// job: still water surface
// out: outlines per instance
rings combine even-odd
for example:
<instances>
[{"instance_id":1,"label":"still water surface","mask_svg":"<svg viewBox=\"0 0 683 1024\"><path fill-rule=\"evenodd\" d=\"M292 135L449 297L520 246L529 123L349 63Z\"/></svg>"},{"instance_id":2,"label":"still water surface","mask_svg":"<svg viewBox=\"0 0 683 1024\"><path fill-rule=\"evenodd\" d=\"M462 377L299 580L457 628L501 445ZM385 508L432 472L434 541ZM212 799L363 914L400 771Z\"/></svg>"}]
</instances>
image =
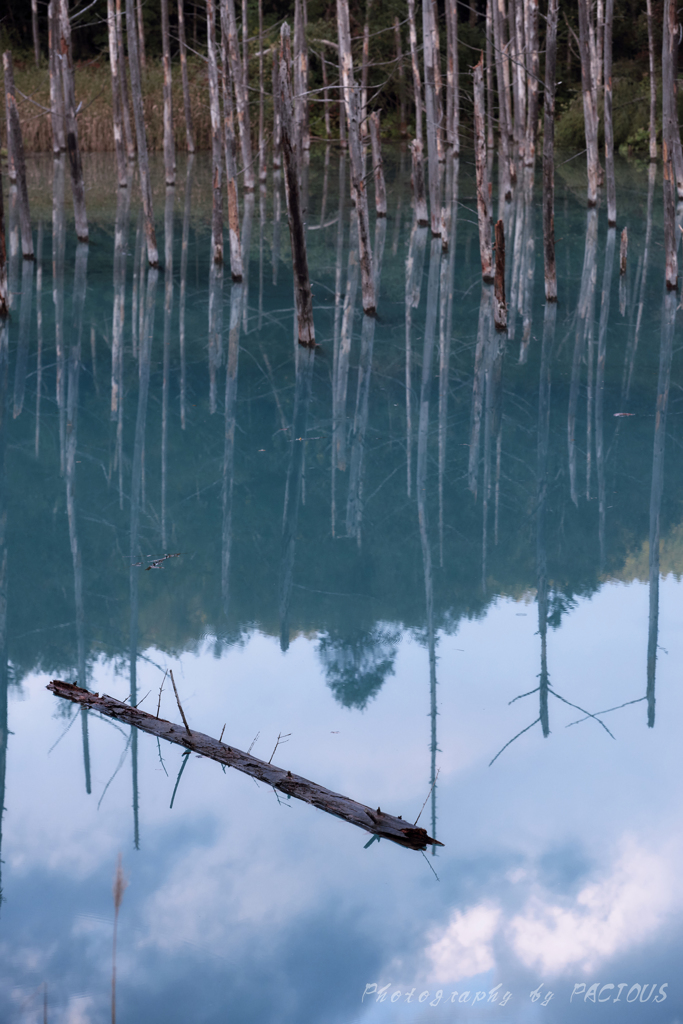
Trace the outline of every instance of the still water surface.
<instances>
[{"instance_id":1,"label":"still water surface","mask_svg":"<svg viewBox=\"0 0 683 1024\"><path fill-rule=\"evenodd\" d=\"M1 834L0 1019L41 1021L47 985L49 1021L82 1024L110 1019L113 870L120 850L128 882L119 918L117 1015L120 1022L462 1022L677 1021L683 1016L680 745L681 583L683 568L682 371L674 297L664 297L659 186L639 164L620 167L620 223L630 233L626 274L619 274L619 236L607 231L604 210L585 212L581 175L572 162L560 168L556 217L560 303L545 308L539 191L523 180L506 210L508 333L493 330L490 293L481 286L472 166L463 158L455 180L450 252L413 225L407 154L387 152L390 211L373 229L379 284L378 318L363 318L347 168L337 152L314 152L308 172L308 239L319 350L312 357L295 345L289 242L282 185L276 179L244 205L242 234L249 274L240 286L210 264L210 168L202 156L189 163L177 189L155 192L161 272L146 271L137 188L116 195L112 161L90 158L91 245L76 247L63 164L39 157L30 166L38 261L21 263L13 198L9 198L12 317L2 336L0 447L0 562L8 615L1 639L0 734ZM421 823L445 845L414 853L368 834L234 772L92 714L85 718L44 689L50 678L70 679L154 711L166 670L172 668L190 725L260 757L282 766L350 797ZM161 716L180 719L167 676L161 696Z\"/></svg>"}]
</instances>

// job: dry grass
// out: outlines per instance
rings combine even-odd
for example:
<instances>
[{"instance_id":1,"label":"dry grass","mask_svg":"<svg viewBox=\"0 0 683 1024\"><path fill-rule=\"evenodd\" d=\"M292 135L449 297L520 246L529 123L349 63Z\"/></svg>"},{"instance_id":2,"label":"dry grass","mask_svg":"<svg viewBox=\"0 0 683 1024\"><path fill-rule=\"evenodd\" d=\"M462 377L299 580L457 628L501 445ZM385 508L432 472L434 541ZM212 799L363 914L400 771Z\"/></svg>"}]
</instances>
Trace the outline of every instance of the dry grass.
<instances>
[{"instance_id":1,"label":"dry grass","mask_svg":"<svg viewBox=\"0 0 683 1024\"><path fill-rule=\"evenodd\" d=\"M80 145L83 152L114 151L111 97L111 82L108 61L101 59L76 68L76 101L83 104L78 119ZM210 148L210 128L206 66L199 58L188 61L190 89L195 145L198 150ZM149 150L161 152L163 143L162 96L163 75L160 63L149 63L143 82L145 118ZM49 114L17 95L26 152L52 151L52 134ZM43 107L49 107L49 78L46 66L37 71L29 62L15 64L15 77L17 89ZM186 149L185 123L180 68L176 65L173 70L173 97L176 146L181 151ZM2 115L4 137L4 103Z\"/></svg>"}]
</instances>

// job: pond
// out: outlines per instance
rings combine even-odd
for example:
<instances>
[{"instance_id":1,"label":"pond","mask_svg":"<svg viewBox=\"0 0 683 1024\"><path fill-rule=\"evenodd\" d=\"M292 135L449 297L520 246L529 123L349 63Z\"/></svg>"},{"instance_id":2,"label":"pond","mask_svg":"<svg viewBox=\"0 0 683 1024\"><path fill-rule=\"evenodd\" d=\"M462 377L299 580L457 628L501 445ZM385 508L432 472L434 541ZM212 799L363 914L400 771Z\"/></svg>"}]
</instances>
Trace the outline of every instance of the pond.
<instances>
[{"instance_id":1,"label":"pond","mask_svg":"<svg viewBox=\"0 0 683 1024\"><path fill-rule=\"evenodd\" d=\"M473 160L464 154L448 185L453 199L448 251L412 218L409 152L387 146L388 217L372 223L378 316L363 317L347 158L335 148L313 148L304 189L317 347L313 355L296 344L290 249L283 184L274 172L257 195L241 199L245 280L211 263L211 177L206 155L182 163L176 189L164 189L161 163L154 165L160 271L147 270L138 186L117 192L112 158L93 154L85 161L91 245L76 245L64 162L37 155L29 165L36 263L21 261L14 199L6 201L12 317L1 331L0 508L0 795L1 818L0 1015L3 1021L97 1022L110 1018L116 858L128 884L118 908L116 1000L118 1022L541 1022L673 1022L683 1015L680 755L683 537L683 367L675 324L677 296L664 294L660 183L644 163L618 164L619 231L608 232L605 209L586 211L581 159L558 166L556 221L559 304L544 304L540 183L522 175L503 214L507 243L508 332L494 330L490 288L481 284ZM440 845L408 850L209 759L54 696L45 686L56 677L134 705L192 728L355 800L423 826ZM620 267L620 232L628 228L628 257Z\"/></svg>"}]
</instances>

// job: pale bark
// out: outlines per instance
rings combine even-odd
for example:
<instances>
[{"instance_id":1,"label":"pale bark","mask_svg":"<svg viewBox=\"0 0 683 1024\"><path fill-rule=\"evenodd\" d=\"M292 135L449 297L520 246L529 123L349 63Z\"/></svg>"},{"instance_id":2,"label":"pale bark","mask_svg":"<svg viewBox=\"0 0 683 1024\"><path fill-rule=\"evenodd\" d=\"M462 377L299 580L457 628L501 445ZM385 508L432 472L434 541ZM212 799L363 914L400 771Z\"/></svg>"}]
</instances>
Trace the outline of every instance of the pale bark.
<instances>
[{"instance_id":1,"label":"pale bark","mask_svg":"<svg viewBox=\"0 0 683 1024\"><path fill-rule=\"evenodd\" d=\"M493 0L486 0L485 22L486 64L485 78L486 84L486 131L487 149L492 151L495 145L493 124L494 90L493 78L494 58L493 33Z\"/></svg>"},{"instance_id":2,"label":"pale bark","mask_svg":"<svg viewBox=\"0 0 683 1024\"><path fill-rule=\"evenodd\" d=\"M512 43L512 54L513 92L515 109L514 126L514 138L518 157L523 157L526 120L526 97L524 63L525 52L524 33L523 0L508 0L509 6L510 36Z\"/></svg>"},{"instance_id":3,"label":"pale bark","mask_svg":"<svg viewBox=\"0 0 683 1024\"><path fill-rule=\"evenodd\" d=\"M324 103L324 115L325 133L326 139L330 140L331 134L330 105L331 101L329 97L329 82L327 68L327 60L323 49L320 54L320 59L324 90L323 89Z\"/></svg>"},{"instance_id":4,"label":"pale bark","mask_svg":"<svg viewBox=\"0 0 683 1024\"><path fill-rule=\"evenodd\" d=\"M310 147L310 138L306 146L306 110L307 106L305 73L307 60L306 55L306 43L304 30L305 18L305 0L295 0L295 15L294 22L292 71L293 109L294 130L297 142L296 146L299 160L301 160L303 150Z\"/></svg>"},{"instance_id":5,"label":"pale bark","mask_svg":"<svg viewBox=\"0 0 683 1024\"><path fill-rule=\"evenodd\" d=\"M458 35L458 23L457 4L456 0L446 0L447 46L447 103L446 132L447 144L451 146L455 157L459 156L460 148L460 101L459 78Z\"/></svg>"},{"instance_id":6,"label":"pale bark","mask_svg":"<svg viewBox=\"0 0 683 1024\"><path fill-rule=\"evenodd\" d=\"M315 349L315 334L312 305L312 297L308 267L304 226L302 213L294 131L290 73L291 63L289 26L285 23L281 30L281 55L279 73L279 102L282 137L282 150L286 198L290 231L299 345Z\"/></svg>"},{"instance_id":7,"label":"pale bark","mask_svg":"<svg viewBox=\"0 0 683 1024\"><path fill-rule=\"evenodd\" d=\"M423 138L422 115L423 108L422 103L422 91L418 57L415 11L415 0L408 0L409 37L412 69L415 112L415 137L422 144Z\"/></svg>"},{"instance_id":8,"label":"pale bark","mask_svg":"<svg viewBox=\"0 0 683 1024\"><path fill-rule=\"evenodd\" d=\"M605 160L608 226L615 227L617 213L614 156L614 139L612 115L612 39L614 0L606 0L605 9L604 34L604 116Z\"/></svg>"},{"instance_id":9,"label":"pale bark","mask_svg":"<svg viewBox=\"0 0 683 1024\"><path fill-rule=\"evenodd\" d=\"M51 0L48 6L48 52L51 118L53 143L53 154L57 154L66 150L64 118L64 104L61 80L61 64L58 54L59 24L57 0Z\"/></svg>"},{"instance_id":10,"label":"pale bark","mask_svg":"<svg viewBox=\"0 0 683 1024\"><path fill-rule=\"evenodd\" d=\"M144 73L146 69L145 34L143 14L143 0L136 0L136 12L131 16L131 21L135 20L137 29L138 49L139 66Z\"/></svg>"},{"instance_id":11,"label":"pale bark","mask_svg":"<svg viewBox=\"0 0 683 1024\"><path fill-rule=\"evenodd\" d=\"M186 364L185 319L189 246L190 220L194 155L190 154L187 164L181 249L180 280L179 309L179 322L178 326L179 342L180 374L180 415L181 429L186 430Z\"/></svg>"},{"instance_id":12,"label":"pale bark","mask_svg":"<svg viewBox=\"0 0 683 1024\"><path fill-rule=\"evenodd\" d=\"M406 104L405 85L405 69L404 69L399 18L395 15L394 20L394 30L396 53L400 110L400 134L404 139L407 134Z\"/></svg>"},{"instance_id":13,"label":"pale bark","mask_svg":"<svg viewBox=\"0 0 683 1024\"><path fill-rule=\"evenodd\" d=\"M258 7L258 41L259 109L258 132L259 168L259 180L263 183L267 181L267 171L265 129L265 95L264 72L263 31L263 0L259 0ZM326 106L326 123L329 127L329 114Z\"/></svg>"},{"instance_id":14,"label":"pale bark","mask_svg":"<svg viewBox=\"0 0 683 1024\"><path fill-rule=\"evenodd\" d=\"M507 309L505 295L505 239L503 222L500 218L495 225L495 266L494 289L494 323L497 330L506 330L507 324Z\"/></svg>"},{"instance_id":15,"label":"pale bark","mask_svg":"<svg viewBox=\"0 0 683 1024\"><path fill-rule=\"evenodd\" d=\"M363 305L366 314L374 314L376 307L372 254L370 238L367 195L364 176L364 163L360 133L360 119L358 88L354 79L349 18L348 0L337 0L337 17L340 63L348 129L351 170L351 197L358 213L359 244Z\"/></svg>"},{"instance_id":16,"label":"pale bark","mask_svg":"<svg viewBox=\"0 0 683 1024\"><path fill-rule=\"evenodd\" d=\"M483 281L492 284L493 276L490 215L489 204L489 183L486 153L484 75L483 62L483 53L473 72L476 182L480 253Z\"/></svg>"},{"instance_id":17,"label":"pale bark","mask_svg":"<svg viewBox=\"0 0 683 1024\"><path fill-rule=\"evenodd\" d=\"M646 9L648 41L649 75L650 98L649 119L649 157L652 162L657 160L657 143L656 138L657 134L656 121L657 89L655 66L655 54L652 15L652 0L646 0Z\"/></svg>"},{"instance_id":18,"label":"pale bark","mask_svg":"<svg viewBox=\"0 0 683 1024\"><path fill-rule=\"evenodd\" d=\"M557 302L557 278L555 256L554 215L554 144L557 29L559 0L549 0L547 20L546 39L544 105L543 174L543 223L545 292L546 302Z\"/></svg>"},{"instance_id":19,"label":"pale bark","mask_svg":"<svg viewBox=\"0 0 683 1024\"><path fill-rule=\"evenodd\" d=\"M223 263L223 208L222 187L223 135L221 122L216 43L216 14L214 0L206 0L207 32L207 50L210 112L212 139L212 257L214 263Z\"/></svg>"},{"instance_id":20,"label":"pale bark","mask_svg":"<svg viewBox=\"0 0 683 1024\"><path fill-rule=\"evenodd\" d=\"M380 113L376 111L370 115L370 129L373 163L373 170L375 182L375 204L377 216L386 218L387 212L387 201L381 149L380 128Z\"/></svg>"},{"instance_id":21,"label":"pale bark","mask_svg":"<svg viewBox=\"0 0 683 1024\"><path fill-rule=\"evenodd\" d=\"M172 82L169 13L168 4L170 0L161 0L162 44L163 86L163 147L166 185L171 186L175 184L176 171L175 144L173 125Z\"/></svg>"},{"instance_id":22,"label":"pale bark","mask_svg":"<svg viewBox=\"0 0 683 1024\"><path fill-rule=\"evenodd\" d=\"M32 20L32 30L34 50L34 56L36 68L40 68L40 46L38 22L38 7L37 0L31 0Z\"/></svg>"},{"instance_id":23,"label":"pale bark","mask_svg":"<svg viewBox=\"0 0 683 1024\"><path fill-rule=\"evenodd\" d=\"M539 64L538 0L524 0L525 14L525 51L527 74L527 113L524 162L526 166L532 167L535 163L536 142L538 121L538 104Z\"/></svg>"},{"instance_id":24,"label":"pale bark","mask_svg":"<svg viewBox=\"0 0 683 1024\"><path fill-rule=\"evenodd\" d=\"M597 204L600 169L598 153L598 115L596 99L596 88L590 42L591 21L590 0L578 0L579 8L580 47L583 105L584 113L588 181L587 192L587 203L590 208Z\"/></svg>"},{"instance_id":25,"label":"pale bark","mask_svg":"<svg viewBox=\"0 0 683 1024\"><path fill-rule=\"evenodd\" d=\"M244 188L245 192L254 191L256 178L253 166L247 80L247 70L240 55L234 0L220 0L222 25L227 29L227 38L231 79L234 86L237 117L240 139Z\"/></svg>"},{"instance_id":26,"label":"pale bark","mask_svg":"<svg viewBox=\"0 0 683 1024\"><path fill-rule=\"evenodd\" d=\"M68 0L59 0L59 9L60 31L59 46L61 57L61 72L64 100L67 150L71 176L76 234L79 241L86 243L88 239L88 226L85 202L85 189L78 135L76 112L75 89L71 41L71 30L68 9Z\"/></svg>"},{"instance_id":27,"label":"pale bark","mask_svg":"<svg viewBox=\"0 0 683 1024\"><path fill-rule=\"evenodd\" d=\"M368 117L368 82L370 63L370 32L369 19L372 0L366 0L365 22L363 32L362 62L361 69L361 135L366 138L369 128L367 119Z\"/></svg>"},{"instance_id":28,"label":"pale bark","mask_svg":"<svg viewBox=\"0 0 683 1024\"><path fill-rule=\"evenodd\" d=\"M126 0L126 16L129 62L133 108L136 132L140 185L144 215L148 262L151 267L157 267L159 259L155 232L151 186L150 182L146 132L142 99L141 75L138 54L134 0Z\"/></svg>"},{"instance_id":29,"label":"pale bark","mask_svg":"<svg viewBox=\"0 0 683 1024\"><path fill-rule=\"evenodd\" d=\"M506 97L504 65L504 20L502 16L500 0L494 0L493 9L493 31L495 50L495 60L499 105L499 201L509 202L512 197L511 165L510 150L510 134L509 113Z\"/></svg>"},{"instance_id":30,"label":"pale bark","mask_svg":"<svg viewBox=\"0 0 683 1024\"><path fill-rule=\"evenodd\" d=\"M415 216L419 228L429 225L429 218L425 190L422 143L416 139L410 144L412 163L411 179Z\"/></svg>"},{"instance_id":31,"label":"pale bark","mask_svg":"<svg viewBox=\"0 0 683 1024\"><path fill-rule=\"evenodd\" d=\"M677 45L677 25L675 0L665 0L663 12L662 69L662 146L664 225L665 271L666 288L670 290L676 290L678 270L675 207L674 141L677 124L675 107L674 68L675 68L674 49Z\"/></svg>"},{"instance_id":32,"label":"pale bark","mask_svg":"<svg viewBox=\"0 0 683 1024\"><path fill-rule=\"evenodd\" d=\"M441 208L439 154L438 149L438 135L440 124L440 114L435 85L435 67L436 55L434 49L434 37L432 21L432 5L430 0L424 0L422 8L423 14L423 54L426 130L427 139L431 227L432 235L438 237L441 232Z\"/></svg>"},{"instance_id":33,"label":"pale bark","mask_svg":"<svg viewBox=\"0 0 683 1024\"><path fill-rule=\"evenodd\" d=\"M120 72L120 58L116 25L116 17L114 0L107 0L107 14L109 53L112 88L112 106L114 139L117 165L118 183L120 188L127 187L127 170L123 131L123 125L121 105Z\"/></svg>"},{"instance_id":34,"label":"pale bark","mask_svg":"<svg viewBox=\"0 0 683 1024\"><path fill-rule=\"evenodd\" d=\"M177 7L178 20L179 52L181 70L186 138L187 153L193 154L195 149L193 123L187 63L187 49L184 6L186 0L178 0Z\"/></svg>"},{"instance_id":35,"label":"pale bark","mask_svg":"<svg viewBox=\"0 0 683 1024\"><path fill-rule=\"evenodd\" d=\"M8 298L7 255L5 226L4 215L4 202L2 178L1 168L0 170L0 318L6 318L9 312L8 305Z\"/></svg>"},{"instance_id":36,"label":"pale bark","mask_svg":"<svg viewBox=\"0 0 683 1024\"><path fill-rule=\"evenodd\" d=\"M123 118L124 135L126 143L127 160L134 163L136 155L135 137L130 118L128 86L125 53L125 47L123 25L122 0L116 0L116 23L118 46L121 96L121 103Z\"/></svg>"},{"instance_id":37,"label":"pale bark","mask_svg":"<svg viewBox=\"0 0 683 1024\"><path fill-rule=\"evenodd\" d=\"M243 278L244 268L240 235L238 191L237 187L236 148L233 101L229 77L229 63L225 14L224 6L221 10L222 25L221 42L222 68L222 84L224 119L224 127L223 138L225 154L227 199L228 199L228 220L231 274L233 282L241 282Z\"/></svg>"},{"instance_id":38,"label":"pale bark","mask_svg":"<svg viewBox=\"0 0 683 1024\"><path fill-rule=\"evenodd\" d=\"M7 122L8 165L13 166L18 192L18 204L23 259L34 260L34 253L27 183L26 166L21 128L16 101L13 68L12 52L6 51L3 55L3 61Z\"/></svg>"},{"instance_id":39,"label":"pale bark","mask_svg":"<svg viewBox=\"0 0 683 1024\"><path fill-rule=\"evenodd\" d=\"M273 154L272 161L273 169L278 170L281 166L281 130L279 110L276 98L279 94L279 83L278 78L279 60L277 47L273 47L272 52L273 56L272 71L273 120L273 139L272 150ZM344 123L340 115L340 125Z\"/></svg>"}]
</instances>

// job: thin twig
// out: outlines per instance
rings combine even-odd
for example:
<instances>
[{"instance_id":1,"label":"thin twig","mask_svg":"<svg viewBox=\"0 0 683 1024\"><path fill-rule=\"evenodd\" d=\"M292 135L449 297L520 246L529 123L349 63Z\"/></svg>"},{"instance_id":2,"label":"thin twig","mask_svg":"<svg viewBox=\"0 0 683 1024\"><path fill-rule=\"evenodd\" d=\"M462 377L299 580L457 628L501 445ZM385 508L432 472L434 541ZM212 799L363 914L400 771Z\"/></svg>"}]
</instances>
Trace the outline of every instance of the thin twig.
<instances>
[{"instance_id":1,"label":"thin twig","mask_svg":"<svg viewBox=\"0 0 683 1024\"><path fill-rule=\"evenodd\" d=\"M183 759L181 767L179 771L173 792L171 801L170 805L170 809L172 809L176 793L178 788L179 782L184 770L190 756L191 751L187 750L183 755Z\"/></svg>"},{"instance_id":2,"label":"thin twig","mask_svg":"<svg viewBox=\"0 0 683 1024\"><path fill-rule=\"evenodd\" d=\"M219 738L219 742L222 742L222 738L226 727L226 722L223 727Z\"/></svg>"},{"instance_id":3,"label":"thin twig","mask_svg":"<svg viewBox=\"0 0 683 1024\"><path fill-rule=\"evenodd\" d=\"M168 669L167 669L162 680L162 682L159 693L158 704L156 715L157 720L159 718L160 709L161 697L166 676L168 673Z\"/></svg>"},{"instance_id":4,"label":"thin twig","mask_svg":"<svg viewBox=\"0 0 683 1024\"><path fill-rule=\"evenodd\" d=\"M540 716L531 723L531 724L521 731L509 741L504 746L495 756L489 764L489 768L495 761L509 745L540 721Z\"/></svg>"},{"instance_id":5,"label":"thin twig","mask_svg":"<svg viewBox=\"0 0 683 1024\"><path fill-rule=\"evenodd\" d=\"M548 688L549 692L568 705L582 711L585 715L598 721L608 734L614 739L616 739L606 725L595 715L588 712L583 708L568 701L557 693L549 686Z\"/></svg>"},{"instance_id":6,"label":"thin twig","mask_svg":"<svg viewBox=\"0 0 683 1024\"><path fill-rule=\"evenodd\" d=\"M533 690L519 695L512 700L508 702L508 706L520 699L529 695L531 695L538 691L541 687L537 687Z\"/></svg>"},{"instance_id":7,"label":"thin twig","mask_svg":"<svg viewBox=\"0 0 683 1024\"><path fill-rule=\"evenodd\" d=\"M642 697L608 709L601 711L595 714L602 715L629 705L641 702L647 699L647 696ZM576 724L579 724L591 716L587 715L585 717L568 724L566 727L567 728Z\"/></svg>"},{"instance_id":8,"label":"thin twig","mask_svg":"<svg viewBox=\"0 0 683 1024\"><path fill-rule=\"evenodd\" d=\"M250 754L252 750L260 735L260 731L259 730L254 738L247 752L249 754Z\"/></svg>"},{"instance_id":9,"label":"thin twig","mask_svg":"<svg viewBox=\"0 0 683 1024\"><path fill-rule=\"evenodd\" d=\"M191 731L187 722L180 700L174 679L172 670L169 670L169 672L173 687L177 702L183 722L187 731L188 735L191 735Z\"/></svg>"},{"instance_id":10,"label":"thin twig","mask_svg":"<svg viewBox=\"0 0 683 1024\"><path fill-rule=\"evenodd\" d=\"M168 773L166 769L165 764L161 752L160 742L160 738L157 736L158 751L159 759L163 769L168 778Z\"/></svg>"},{"instance_id":11,"label":"thin twig","mask_svg":"<svg viewBox=\"0 0 683 1024\"><path fill-rule=\"evenodd\" d=\"M279 734L277 741L268 763L272 763L272 759L280 744L286 742L287 742L287 738L291 736L291 732L290 734Z\"/></svg>"},{"instance_id":12,"label":"thin twig","mask_svg":"<svg viewBox=\"0 0 683 1024\"><path fill-rule=\"evenodd\" d=\"M420 811L414 825L416 825L423 811L436 784L437 779L440 772L440 767L436 773L434 780Z\"/></svg>"},{"instance_id":13,"label":"thin twig","mask_svg":"<svg viewBox=\"0 0 683 1024\"><path fill-rule=\"evenodd\" d=\"M434 875L438 882L440 879L432 865L424 852L425 851L420 851L428 864Z\"/></svg>"}]
</instances>

